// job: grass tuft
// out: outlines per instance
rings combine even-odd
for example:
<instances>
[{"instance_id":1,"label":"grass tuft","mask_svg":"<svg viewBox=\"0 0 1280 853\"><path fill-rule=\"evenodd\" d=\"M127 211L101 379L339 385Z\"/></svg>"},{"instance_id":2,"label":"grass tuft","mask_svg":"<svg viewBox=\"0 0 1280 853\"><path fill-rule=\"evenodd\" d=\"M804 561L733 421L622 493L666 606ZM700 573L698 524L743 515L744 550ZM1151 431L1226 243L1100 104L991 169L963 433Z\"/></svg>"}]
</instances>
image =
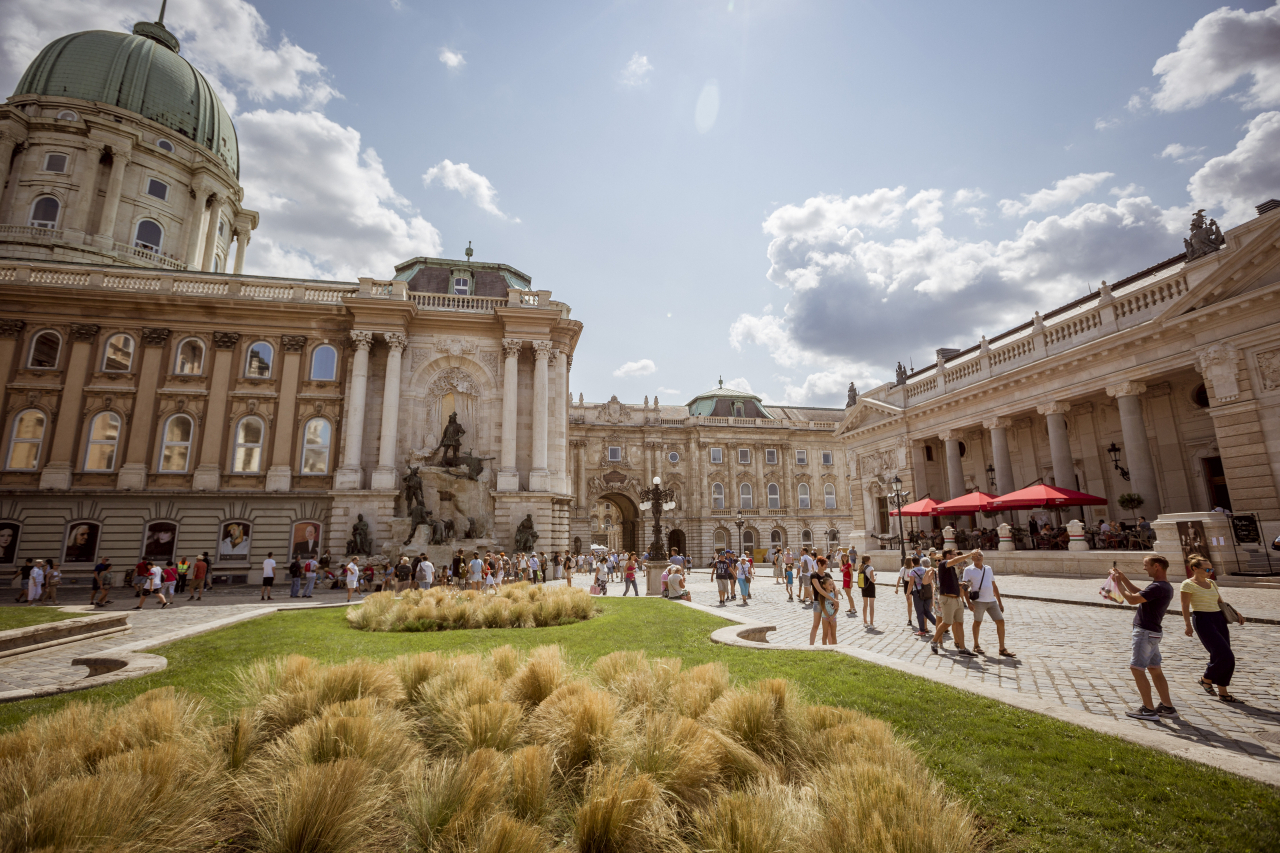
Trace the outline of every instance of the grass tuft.
<instances>
[{"instance_id":1,"label":"grass tuft","mask_svg":"<svg viewBox=\"0 0 1280 853\"><path fill-rule=\"evenodd\" d=\"M448 587L375 593L366 597L359 606L347 608L346 615L349 625L359 630L384 632L465 629L499 629L559 626L587 620L596 615L598 607L586 589L570 587L549 587L520 582L503 586L498 595L485 595L473 590L460 591Z\"/></svg>"}]
</instances>

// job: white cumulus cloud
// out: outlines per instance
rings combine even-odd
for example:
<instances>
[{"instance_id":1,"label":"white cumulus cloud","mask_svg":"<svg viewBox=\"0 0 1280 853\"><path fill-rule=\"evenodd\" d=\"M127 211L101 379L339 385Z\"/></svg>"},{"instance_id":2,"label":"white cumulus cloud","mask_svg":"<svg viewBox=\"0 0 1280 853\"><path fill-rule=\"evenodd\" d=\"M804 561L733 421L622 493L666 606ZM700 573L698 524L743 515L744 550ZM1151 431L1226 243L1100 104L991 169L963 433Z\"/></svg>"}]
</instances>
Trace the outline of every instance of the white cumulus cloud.
<instances>
[{"instance_id":1,"label":"white cumulus cloud","mask_svg":"<svg viewBox=\"0 0 1280 853\"><path fill-rule=\"evenodd\" d=\"M1112 118L1111 119L1097 118L1094 124L1095 130L1101 131L1110 129L1117 126L1121 123L1119 119Z\"/></svg>"},{"instance_id":2,"label":"white cumulus cloud","mask_svg":"<svg viewBox=\"0 0 1280 853\"><path fill-rule=\"evenodd\" d=\"M517 222L521 220L508 216L497 207L497 192L492 183L484 176L474 172L466 162L456 164L446 158L428 170L422 177L424 185L428 187L437 182L447 189L455 191L474 202L480 208L503 219Z\"/></svg>"},{"instance_id":3,"label":"white cumulus cloud","mask_svg":"<svg viewBox=\"0 0 1280 853\"><path fill-rule=\"evenodd\" d=\"M1205 159L1202 154L1204 147L1192 147L1176 143L1170 143L1161 152L1159 157L1172 159L1181 164L1186 164Z\"/></svg>"},{"instance_id":4,"label":"white cumulus cloud","mask_svg":"<svg viewBox=\"0 0 1280 853\"><path fill-rule=\"evenodd\" d=\"M1159 58L1153 68L1153 74L1160 77L1160 86L1151 99L1152 106L1163 111L1174 111L1196 107L1234 87L1241 78L1253 78L1247 90L1234 96L1246 108L1263 108L1280 106L1280 2L1270 8L1253 12L1222 7L1204 16L1179 40L1177 50Z\"/></svg>"},{"instance_id":5,"label":"white cumulus cloud","mask_svg":"<svg viewBox=\"0 0 1280 853\"><path fill-rule=\"evenodd\" d=\"M616 369L612 374L617 377L632 377L643 376L653 374L656 370L656 365L652 360L647 358L625 363Z\"/></svg>"},{"instance_id":6,"label":"white cumulus cloud","mask_svg":"<svg viewBox=\"0 0 1280 853\"><path fill-rule=\"evenodd\" d=\"M1042 189L1034 193L1023 194L1021 202L1008 199L1001 200L997 203L1005 216L1017 216L1047 211L1073 203L1085 195L1092 192L1100 185L1115 175L1110 172L1098 172L1096 173L1082 173L1059 180L1050 188Z\"/></svg>"},{"instance_id":7,"label":"white cumulus cloud","mask_svg":"<svg viewBox=\"0 0 1280 853\"><path fill-rule=\"evenodd\" d=\"M729 380L724 383L724 388L744 392L750 394L755 394L748 380L742 376L734 379Z\"/></svg>"},{"instance_id":8,"label":"white cumulus cloud","mask_svg":"<svg viewBox=\"0 0 1280 853\"><path fill-rule=\"evenodd\" d=\"M650 74L653 70L653 66L647 57L636 52L627 63L621 74L621 81L624 86L635 88L644 85L648 80Z\"/></svg>"},{"instance_id":9,"label":"white cumulus cloud","mask_svg":"<svg viewBox=\"0 0 1280 853\"><path fill-rule=\"evenodd\" d=\"M459 70L465 63L465 59L461 52L453 50L447 47L441 47L438 54L438 60L451 70Z\"/></svg>"},{"instance_id":10,"label":"white cumulus cloud","mask_svg":"<svg viewBox=\"0 0 1280 853\"><path fill-rule=\"evenodd\" d=\"M1197 207L1223 211L1222 222L1227 228L1255 216L1254 206L1272 198L1280 198L1280 111L1261 113L1249 123L1245 136L1230 153L1210 159L1191 178L1188 189Z\"/></svg>"}]
</instances>

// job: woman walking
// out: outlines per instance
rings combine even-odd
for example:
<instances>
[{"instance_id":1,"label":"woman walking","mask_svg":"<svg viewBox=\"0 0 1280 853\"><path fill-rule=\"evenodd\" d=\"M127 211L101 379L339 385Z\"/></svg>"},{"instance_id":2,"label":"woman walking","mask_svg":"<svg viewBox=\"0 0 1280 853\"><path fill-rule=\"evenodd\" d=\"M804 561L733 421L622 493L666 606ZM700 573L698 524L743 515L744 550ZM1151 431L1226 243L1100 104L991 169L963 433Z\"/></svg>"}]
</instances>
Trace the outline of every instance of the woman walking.
<instances>
[{"instance_id":1,"label":"woman walking","mask_svg":"<svg viewBox=\"0 0 1280 853\"><path fill-rule=\"evenodd\" d=\"M188 600L202 600L202 594L204 590L208 565L203 556L196 559L194 563L193 570L194 593L189 596Z\"/></svg>"},{"instance_id":2,"label":"woman walking","mask_svg":"<svg viewBox=\"0 0 1280 853\"><path fill-rule=\"evenodd\" d=\"M1210 656L1209 663L1198 685L1212 696L1216 685L1219 700L1226 703L1234 703L1239 701L1227 691L1237 663L1231 646L1227 619L1221 608L1222 601L1217 585L1208 575L1214 569L1208 559L1194 554L1188 558L1188 566L1194 575L1182 583L1180 588L1181 608L1187 636L1197 635ZM1244 625L1245 618L1236 612L1239 624Z\"/></svg>"},{"instance_id":3,"label":"woman walking","mask_svg":"<svg viewBox=\"0 0 1280 853\"><path fill-rule=\"evenodd\" d=\"M636 578L636 563L634 557L629 557L624 569L624 579L625 583L623 596L625 597L628 589L633 590L637 598L639 596Z\"/></svg>"},{"instance_id":4,"label":"woman walking","mask_svg":"<svg viewBox=\"0 0 1280 853\"><path fill-rule=\"evenodd\" d=\"M744 555L739 558L737 569L737 579L742 598L741 606L748 606L748 600L750 596L751 564L747 557Z\"/></svg>"},{"instance_id":5,"label":"woman walking","mask_svg":"<svg viewBox=\"0 0 1280 853\"><path fill-rule=\"evenodd\" d=\"M862 597L864 627L874 627L874 614L876 593L875 574L869 555L862 555L858 574L858 582Z\"/></svg>"},{"instance_id":6,"label":"woman walking","mask_svg":"<svg viewBox=\"0 0 1280 853\"><path fill-rule=\"evenodd\" d=\"M50 604L58 605L58 589L62 582L62 574L59 563L55 560L51 559L45 576L46 590L45 595Z\"/></svg>"},{"instance_id":7,"label":"woman walking","mask_svg":"<svg viewBox=\"0 0 1280 853\"><path fill-rule=\"evenodd\" d=\"M848 603L847 617L857 615L857 606L854 599L854 577L855 571L848 553L844 552L841 557L842 592Z\"/></svg>"},{"instance_id":8,"label":"woman walking","mask_svg":"<svg viewBox=\"0 0 1280 853\"><path fill-rule=\"evenodd\" d=\"M596 572L596 585L601 595L607 595L608 568L607 563L601 561L598 566Z\"/></svg>"}]
</instances>

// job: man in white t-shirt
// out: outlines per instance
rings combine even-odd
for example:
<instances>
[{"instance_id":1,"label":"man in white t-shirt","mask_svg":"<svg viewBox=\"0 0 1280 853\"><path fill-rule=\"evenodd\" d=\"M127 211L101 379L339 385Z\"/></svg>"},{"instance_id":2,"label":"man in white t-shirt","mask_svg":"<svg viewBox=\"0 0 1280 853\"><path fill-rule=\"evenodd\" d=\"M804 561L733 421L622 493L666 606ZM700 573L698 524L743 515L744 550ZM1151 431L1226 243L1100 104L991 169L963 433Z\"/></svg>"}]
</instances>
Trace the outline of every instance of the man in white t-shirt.
<instances>
[{"instance_id":1,"label":"man in white t-shirt","mask_svg":"<svg viewBox=\"0 0 1280 853\"><path fill-rule=\"evenodd\" d=\"M538 581L538 574L540 566L540 562L535 552L530 554L528 562L530 571L530 580L535 583ZM476 581L480 580L477 576Z\"/></svg>"},{"instance_id":2,"label":"man in white t-shirt","mask_svg":"<svg viewBox=\"0 0 1280 853\"><path fill-rule=\"evenodd\" d=\"M812 603L812 591L809 579L812 574L816 569L816 563L806 546L801 557L801 568L800 572L801 588L801 602L802 606Z\"/></svg>"},{"instance_id":3,"label":"man in white t-shirt","mask_svg":"<svg viewBox=\"0 0 1280 853\"><path fill-rule=\"evenodd\" d=\"M313 557L305 560L303 564L303 579L305 583L301 598L309 598L313 597L313 592L317 577L319 565L317 560Z\"/></svg>"},{"instance_id":4,"label":"man in white t-shirt","mask_svg":"<svg viewBox=\"0 0 1280 853\"><path fill-rule=\"evenodd\" d=\"M417 579L421 587L428 590L434 583L435 570L434 566L424 554L417 565Z\"/></svg>"},{"instance_id":5,"label":"man in white t-shirt","mask_svg":"<svg viewBox=\"0 0 1280 853\"><path fill-rule=\"evenodd\" d=\"M478 552L473 552L472 559L469 564L469 588L479 591L480 589L485 565Z\"/></svg>"},{"instance_id":6,"label":"man in white t-shirt","mask_svg":"<svg viewBox=\"0 0 1280 853\"><path fill-rule=\"evenodd\" d=\"M267 558L263 561L262 568L263 572L262 583L262 592L259 600L267 600L271 599L271 592L274 582L274 570L277 562L273 559L273 552L268 552Z\"/></svg>"},{"instance_id":7,"label":"man in white t-shirt","mask_svg":"<svg viewBox=\"0 0 1280 853\"><path fill-rule=\"evenodd\" d=\"M352 597L353 592L355 592L360 581L361 570L359 564L359 556L353 556L351 561L344 569L345 580L347 591L347 601L350 602Z\"/></svg>"},{"instance_id":8,"label":"man in white t-shirt","mask_svg":"<svg viewBox=\"0 0 1280 853\"><path fill-rule=\"evenodd\" d=\"M998 636L1000 657L1017 657L1005 647L1005 622L1003 614L1003 602L996 584L992 567L985 564L982 551L975 551L973 557L973 565L963 571L963 578L969 585L966 595L969 610L974 613L973 632L973 651L978 654L983 654L979 641L979 631L984 615L990 615L995 623Z\"/></svg>"}]
</instances>

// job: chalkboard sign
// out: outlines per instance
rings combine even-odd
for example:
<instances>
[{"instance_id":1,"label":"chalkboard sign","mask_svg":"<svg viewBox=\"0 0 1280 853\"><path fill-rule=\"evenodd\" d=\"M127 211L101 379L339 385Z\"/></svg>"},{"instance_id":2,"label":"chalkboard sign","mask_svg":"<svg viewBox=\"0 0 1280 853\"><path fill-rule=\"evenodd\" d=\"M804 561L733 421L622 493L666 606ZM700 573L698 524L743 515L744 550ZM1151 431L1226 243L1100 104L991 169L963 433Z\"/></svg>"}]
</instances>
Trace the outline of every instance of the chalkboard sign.
<instances>
[{"instance_id":1,"label":"chalkboard sign","mask_svg":"<svg viewBox=\"0 0 1280 853\"><path fill-rule=\"evenodd\" d=\"M1255 515L1235 515L1230 519L1234 535L1238 543L1244 544L1261 543L1261 534Z\"/></svg>"}]
</instances>

